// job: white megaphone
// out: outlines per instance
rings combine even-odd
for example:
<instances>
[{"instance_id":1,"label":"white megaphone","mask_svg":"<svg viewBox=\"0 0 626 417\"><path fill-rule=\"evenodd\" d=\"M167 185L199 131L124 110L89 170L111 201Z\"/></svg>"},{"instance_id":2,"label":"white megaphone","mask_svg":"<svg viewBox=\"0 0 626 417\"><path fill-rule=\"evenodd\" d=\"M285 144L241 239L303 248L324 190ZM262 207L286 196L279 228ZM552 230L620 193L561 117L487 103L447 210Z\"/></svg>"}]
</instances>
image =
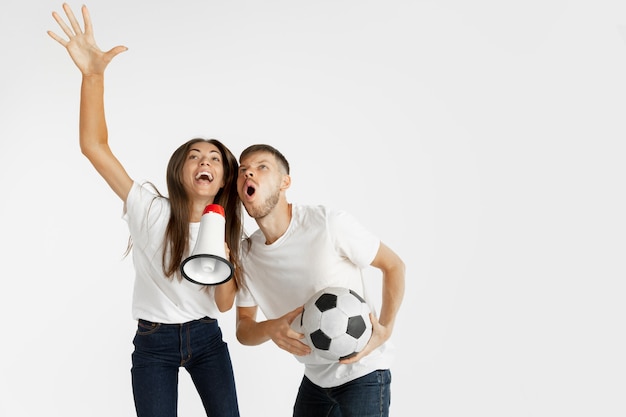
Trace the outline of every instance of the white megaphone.
<instances>
[{"instance_id":1,"label":"white megaphone","mask_svg":"<svg viewBox=\"0 0 626 417\"><path fill-rule=\"evenodd\" d=\"M194 283L201 285L216 285L221 284L227 281L232 277L233 271L233 265L226 259L225 246L225 216L223 206L216 204L209 204L205 208L201 219L196 243L191 255L181 263L181 271L184 278Z\"/></svg>"}]
</instances>

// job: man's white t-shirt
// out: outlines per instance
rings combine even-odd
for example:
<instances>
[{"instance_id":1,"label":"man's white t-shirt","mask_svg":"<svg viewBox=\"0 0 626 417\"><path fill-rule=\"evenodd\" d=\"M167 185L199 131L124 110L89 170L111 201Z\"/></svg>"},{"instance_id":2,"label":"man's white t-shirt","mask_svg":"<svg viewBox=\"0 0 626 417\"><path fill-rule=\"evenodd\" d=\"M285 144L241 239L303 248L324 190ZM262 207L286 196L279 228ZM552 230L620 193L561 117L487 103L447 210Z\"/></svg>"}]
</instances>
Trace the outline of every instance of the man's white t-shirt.
<instances>
[{"instance_id":1,"label":"man's white t-shirt","mask_svg":"<svg viewBox=\"0 0 626 417\"><path fill-rule=\"evenodd\" d=\"M250 236L250 249L244 241L242 248L243 282L237 297L237 306L242 307L258 306L266 318L275 319L305 304L312 295L324 288L334 286L350 288L364 297L374 312L374 305L368 298L363 280L362 270L371 264L380 246L380 240L358 223L354 217L343 211L334 211L322 206L308 206L292 204L292 220L285 234L272 244L266 245L262 232L258 230ZM378 369L389 369L393 357L388 342L356 363L347 365L325 359L314 353L306 356L294 356L305 365L305 375L315 384L322 387L334 387L358 378Z\"/></svg>"}]
</instances>

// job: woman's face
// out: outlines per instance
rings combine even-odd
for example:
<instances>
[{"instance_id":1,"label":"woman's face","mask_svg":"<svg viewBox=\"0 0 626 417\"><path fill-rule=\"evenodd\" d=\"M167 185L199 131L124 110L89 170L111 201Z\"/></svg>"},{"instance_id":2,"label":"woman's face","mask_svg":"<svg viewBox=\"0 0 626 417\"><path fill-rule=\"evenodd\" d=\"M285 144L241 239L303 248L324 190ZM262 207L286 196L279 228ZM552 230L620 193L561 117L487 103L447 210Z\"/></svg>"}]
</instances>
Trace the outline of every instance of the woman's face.
<instances>
[{"instance_id":1,"label":"woman's face","mask_svg":"<svg viewBox=\"0 0 626 417\"><path fill-rule=\"evenodd\" d=\"M224 185L224 175L223 156L217 147L211 143L203 142L195 142L190 148L187 154L183 167L182 181L185 190L191 199L213 199Z\"/></svg>"}]
</instances>

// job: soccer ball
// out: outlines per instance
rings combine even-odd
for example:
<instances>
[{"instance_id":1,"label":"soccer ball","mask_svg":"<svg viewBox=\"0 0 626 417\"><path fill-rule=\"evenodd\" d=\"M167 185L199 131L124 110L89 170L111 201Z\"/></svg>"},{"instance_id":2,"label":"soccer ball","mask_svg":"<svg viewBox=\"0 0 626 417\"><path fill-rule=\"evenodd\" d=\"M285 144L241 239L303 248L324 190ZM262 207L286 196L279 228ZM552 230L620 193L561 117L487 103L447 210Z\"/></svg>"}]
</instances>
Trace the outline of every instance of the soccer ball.
<instances>
[{"instance_id":1,"label":"soccer ball","mask_svg":"<svg viewBox=\"0 0 626 417\"><path fill-rule=\"evenodd\" d=\"M300 325L308 345L322 357L330 360L337 361L352 357L362 350L369 340L372 332L372 325L369 317L370 309L368 305L362 297L352 290L342 287L328 287L316 293L308 300L300 317Z\"/></svg>"}]
</instances>

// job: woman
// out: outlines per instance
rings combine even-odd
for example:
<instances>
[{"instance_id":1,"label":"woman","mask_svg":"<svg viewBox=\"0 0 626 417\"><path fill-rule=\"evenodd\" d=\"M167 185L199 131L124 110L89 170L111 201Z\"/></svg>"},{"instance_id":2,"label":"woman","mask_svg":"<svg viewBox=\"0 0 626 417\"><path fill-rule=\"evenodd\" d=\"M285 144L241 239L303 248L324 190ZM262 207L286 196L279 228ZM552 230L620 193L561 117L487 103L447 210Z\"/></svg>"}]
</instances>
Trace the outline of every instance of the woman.
<instances>
[{"instance_id":1,"label":"woman","mask_svg":"<svg viewBox=\"0 0 626 417\"><path fill-rule=\"evenodd\" d=\"M63 4L70 26L54 11L53 16L69 40L64 39L53 32L47 32L51 37L65 47L82 74L80 113L80 150L124 203L124 218L128 223L131 237L135 279L132 312L139 325L133 341L135 347L132 356L132 384L137 416L176 416L178 371L181 365L190 373L208 416L239 416L234 376L229 351L215 317L232 307L240 272L238 264L239 243L242 235L242 214L236 189L237 161L229 149L217 140L193 139L182 145L173 153L167 167L168 199L148 183L140 184L132 179L110 149L104 109L104 72L111 59L128 48L120 45L104 53L97 47L88 10L83 6L84 33L68 4ZM224 207L226 214L226 248L234 266L234 278L220 285L205 287L181 278L180 264L194 246L204 208L213 203Z\"/></svg>"}]
</instances>

